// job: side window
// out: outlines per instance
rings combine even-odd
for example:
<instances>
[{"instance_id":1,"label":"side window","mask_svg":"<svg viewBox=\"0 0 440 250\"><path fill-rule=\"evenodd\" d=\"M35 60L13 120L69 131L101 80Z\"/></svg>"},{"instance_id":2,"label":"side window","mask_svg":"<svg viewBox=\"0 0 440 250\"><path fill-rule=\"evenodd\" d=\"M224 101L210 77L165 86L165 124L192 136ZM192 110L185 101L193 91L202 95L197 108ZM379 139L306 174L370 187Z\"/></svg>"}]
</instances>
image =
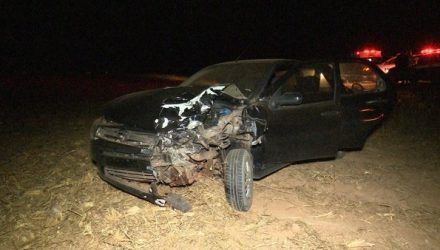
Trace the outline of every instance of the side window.
<instances>
[{"instance_id":1,"label":"side window","mask_svg":"<svg viewBox=\"0 0 440 250\"><path fill-rule=\"evenodd\" d=\"M356 94L370 92L380 92L385 90L386 86L384 81L369 65L358 62L349 62L347 63L340 63L340 74L343 86L343 94Z\"/></svg>"},{"instance_id":2,"label":"side window","mask_svg":"<svg viewBox=\"0 0 440 250\"><path fill-rule=\"evenodd\" d=\"M303 99L302 104L333 100L334 92L334 72L332 64L324 63L314 64L303 66L299 68L289 76L285 79L278 92L279 97L280 96L287 93L296 93L301 94Z\"/></svg>"}]
</instances>

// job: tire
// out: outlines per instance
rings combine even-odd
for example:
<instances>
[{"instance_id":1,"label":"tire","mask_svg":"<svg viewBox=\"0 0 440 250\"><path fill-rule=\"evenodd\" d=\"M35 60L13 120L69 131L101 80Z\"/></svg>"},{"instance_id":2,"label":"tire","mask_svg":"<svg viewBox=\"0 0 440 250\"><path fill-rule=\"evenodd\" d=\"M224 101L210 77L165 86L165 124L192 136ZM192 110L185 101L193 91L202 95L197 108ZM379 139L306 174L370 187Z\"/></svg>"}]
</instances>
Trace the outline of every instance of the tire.
<instances>
[{"instance_id":1,"label":"tire","mask_svg":"<svg viewBox=\"0 0 440 250\"><path fill-rule=\"evenodd\" d=\"M253 191L253 158L249 151L245 149L234 149L229 151L226 157L225 162L226 163L225 170L224 181L225 179L225 190L226 198L229 204L235 209L239 211L248 211L252 205Z\"/></svg>"}]
</instances>

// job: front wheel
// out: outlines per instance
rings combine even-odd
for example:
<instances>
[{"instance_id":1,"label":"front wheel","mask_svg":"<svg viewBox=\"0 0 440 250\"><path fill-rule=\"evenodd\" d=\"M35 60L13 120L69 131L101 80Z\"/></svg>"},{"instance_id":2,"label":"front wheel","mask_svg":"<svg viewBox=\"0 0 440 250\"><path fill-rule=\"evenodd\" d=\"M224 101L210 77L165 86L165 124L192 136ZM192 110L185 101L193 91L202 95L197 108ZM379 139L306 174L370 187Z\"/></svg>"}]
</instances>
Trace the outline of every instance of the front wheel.
<instances>
[{"instance_id":1,"label":"front wheel","mask_svg":"<svg viewBox=\"0 0 440 250\"><path fill-rule=\"evenodd\" d=\"M239 211L248 211L252 205L253 189L253 158L249 151L245 149L234 149L229 151L226 157L225 162L226 162L224 180L225 178L225 190L226 198L229 204L235 209Z\"/></svg>"}]
</instances>

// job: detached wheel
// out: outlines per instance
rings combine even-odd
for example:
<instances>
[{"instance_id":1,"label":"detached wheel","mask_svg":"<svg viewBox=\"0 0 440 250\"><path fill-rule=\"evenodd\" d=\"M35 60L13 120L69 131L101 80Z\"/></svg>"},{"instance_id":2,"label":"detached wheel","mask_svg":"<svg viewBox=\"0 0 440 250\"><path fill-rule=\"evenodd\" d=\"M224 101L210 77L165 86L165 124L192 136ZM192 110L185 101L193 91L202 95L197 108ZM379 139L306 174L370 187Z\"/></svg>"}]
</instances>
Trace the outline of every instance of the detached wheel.
<instances>
[{"instance_id":1,"label":"detached wheel","mask_svg":"<svg viewBox=\"0 0 440 250\"><path fill-rule=\"evenodd\" d=\"M232 149L227 155L225 161L226 164L225 169L225 190L226 198L229 204L235 209L239 211L248 211L252 205L253 189L253 158L249 151L244 149Z\"/></svg>"}]
</instances>

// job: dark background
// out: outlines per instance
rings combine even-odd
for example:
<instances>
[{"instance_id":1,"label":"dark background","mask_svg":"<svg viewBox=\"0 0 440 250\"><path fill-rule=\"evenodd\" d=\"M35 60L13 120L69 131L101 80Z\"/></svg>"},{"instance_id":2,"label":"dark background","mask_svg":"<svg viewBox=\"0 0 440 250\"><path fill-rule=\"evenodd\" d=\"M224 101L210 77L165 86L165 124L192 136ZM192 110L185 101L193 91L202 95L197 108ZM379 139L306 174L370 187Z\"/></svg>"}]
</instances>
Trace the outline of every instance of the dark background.
<instances>
[{"instance_id":1,"label":"dark background","mask_svg":"<svg viewBox=\"0 0 440 250\"><path fill-rule=\"evenodd\" d=\"M221 1L99 1L84 3L76 1L54 1L49 3L40 1L1 1L0 26L1 37L0 74L36 74L97 73L144 73L151 72L189 74L205 65L238 58L296 58L303 59L338 56L347 56L355 50L368 46L382 49L386 56L405 50L419 50L422 46L438 42L440 35L440 1L246 1L225 2Z\"/></svg>"}]
</instances>

